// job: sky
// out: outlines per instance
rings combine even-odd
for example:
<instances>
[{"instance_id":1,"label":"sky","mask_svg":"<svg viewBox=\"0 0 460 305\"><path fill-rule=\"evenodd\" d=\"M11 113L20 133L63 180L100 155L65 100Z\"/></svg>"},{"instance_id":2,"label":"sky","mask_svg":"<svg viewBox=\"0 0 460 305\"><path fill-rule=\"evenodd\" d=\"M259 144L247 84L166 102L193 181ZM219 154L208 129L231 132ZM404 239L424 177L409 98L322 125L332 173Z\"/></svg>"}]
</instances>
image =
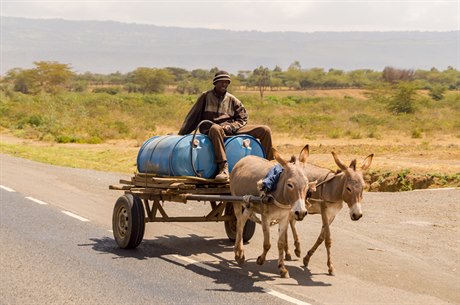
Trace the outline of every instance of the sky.
<instances>
[{"instance_id":1,"label":"sky","mask_svg":"<svg viewBox=\"0 0 460 305\"><path fill-rule=\"evenodd\" d=\"M460 30L460 0L431 0L427 1L415 0L308 0L247 1L235 0L184 0L180 1L170 0L117 1L103 0L82 0L78 1L64 0L45 1L37 0L0 0L0 16L36 18L57 18L71 20L107 20L132 23L191 28L223 29L238 31L261 31L265 32L282 31L310 32L321 31L447 31Z\"/></svg>"}]
</instances>

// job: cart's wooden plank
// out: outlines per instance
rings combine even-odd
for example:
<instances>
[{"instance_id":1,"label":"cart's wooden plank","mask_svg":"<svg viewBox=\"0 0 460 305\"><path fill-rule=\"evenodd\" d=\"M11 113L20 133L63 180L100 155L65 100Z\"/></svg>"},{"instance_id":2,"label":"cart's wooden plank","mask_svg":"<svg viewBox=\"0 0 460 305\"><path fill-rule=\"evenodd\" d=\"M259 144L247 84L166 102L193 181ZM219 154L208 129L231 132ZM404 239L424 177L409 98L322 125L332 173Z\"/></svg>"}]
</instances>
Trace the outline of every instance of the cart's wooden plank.
<instances>
[{"instance_id":1,"label":"cart's wooden plank","mask_svg":"<svg viewBox=\"0 0 460 305\"><path fill-rule=\"evenodd\" d=\"M192 185L177 184L172 186L169 184L165 184L145 183L138 183L137 180L134 184L135 186L140 187L149 188L168 189L191 189L196 188Z\"/></svg>"},{"instance_id":2,"label":"cart's wooden plank","mask_svg":"<svg viewBox=\"0 0 460 305\"><path fill-rule=\"evenodd\" d=\"M196 186L194 185L190 185L181 183L165 184L149 183L134 181L134 186L138 187L147 188L169 189L178 189L191 190L196 188Z\"/></svg>"},{"instance_id":3,"label":"cart's wooden plank","mask_svg":"<svg viewBox=\"0 0 460 305\"><path fill-rule=\"evenodd\" d=\"M226 188L214 188L202 189L196 188L198 189L190 190L168 190L162 191L162 194L182 194L186 193L199 194L230 194L230 190Z\"/></svg>"},{"instance_id":4,"label":"cart's wooden plank","mask_svg":"<svg viewBox=\"0 0 460 305\"><path fill-rule=\"evenodd\" d=\"M146 188L134 187L130 189L131 193L136 194L148 194L159 195L163 192L162 191L161 189L153 188Z\"/></svg>"},{"instance_id":5,"label":"cart's wooden plank","mask_svg":"<svg viewBox=\"0 0 460 305\"><path fill-rule=\"evenodd\" d=\"M130 190L132 186L128 185L109 185L109 189L112 190Z\"/></svg>"},{"instance_id":6,"label":"cart's wooden plank","mask_svg":"<svg viewBox=\"0 0 460 305\"><path fill-rule=\"evenodd\" d=\"M119 182L121 184L132 185L132 183L133 185L132 180L128 180L120 179Z\"/></svg>"},{"instance_id":7,"label":"cart's wooden plank","mask_svg":"<svg viewBox=\"0 0 460 305\"><path fill-rule=\"evenodd\" d=\"M190 183L194 183L201 182L213 184L226 184L229 182L223 181L218 181L214 179L208 179L199 177L191 176L163 176L154 174L146 173L135 173L136 177L148 178L152 178L153 179L157 182L164 181L175 182L180 181L182 182L183 180L190 181Z\"/></svg>"}]
</instances>

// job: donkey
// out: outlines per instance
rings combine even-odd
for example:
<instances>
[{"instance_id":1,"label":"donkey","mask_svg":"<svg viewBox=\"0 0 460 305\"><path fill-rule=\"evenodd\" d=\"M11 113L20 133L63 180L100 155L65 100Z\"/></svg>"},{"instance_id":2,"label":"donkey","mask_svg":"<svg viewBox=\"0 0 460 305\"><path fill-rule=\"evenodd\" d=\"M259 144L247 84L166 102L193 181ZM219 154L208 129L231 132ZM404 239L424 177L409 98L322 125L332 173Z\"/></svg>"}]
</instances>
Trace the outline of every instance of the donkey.
<instances>
[{"instance_id":1,"label":"donkey","mask_svg":"<svg viewBox=\"0 0 460 305\"><path fill-rule=\"evenodd\" d=\"M306 206L309 214L321 214L322 220L322 228L316 242L303 259L303 263L307 268L311 257L322 242L325 241L328 271L330 275L334 275L334 268L331 258L331 237L330 226L335 218L342 208L344 200L347 203L351 220L355 221L359 220L362 216L361 202L363 197L363 190L365 185L362 172L370 167L374 155L372 153L364 159L361 169L356 170L356 159L352 161L348 167L342 162L335 152L332 152L333 157L341 172L335 173L327 169L312 165L305 166L305 173L310 180L317 180L316 191L311 192L311 198L306 198ZM300 247L299 238L295 226L296 218L290 217L290 223L294 239L295 253L299 258L300 255ZM285 244L286 259L290 259L290 255L288 247L288 243Z\"/></svg>"},{"instance_id":2,"label":"donkey","mask_svg":"<svg viewBox=\"0 0 460 305\"><path fill-rule=\"evenodd\" d=\"M290 216L292 212L293 218L300 221L306 216L307 212L305 204L305 198L309 185L308 178L306 177L304 168L309 152L308 144L302 149L298 161L294 158L293 162L286 162L274 148L273 151L275 159L283 168L278 181L276 189L265 194L274 198L274 204L252 204L240 202L233 203L234 210L237 220L236 235L234 251L235 255L235 260L239 263L243 263L245 259L244 255L242 234L246 221L252 216L253 212L261 214L261 221L264 237L263 248L263 252L257 259L257 264L262 265L265 261L267 253L271 247L270 240L270 223L275 219L279 221L279 228L278 249L279 253L278 266L282 278L289 278L289 274L284 263L284 252ZM247 156L236 163L230 175L230 191L233 196L241 196L250 195L261 196L265 195L261 188L261 181L274 165L274 163L262 158L255 156Z\"/></svg>"}]
</instances>

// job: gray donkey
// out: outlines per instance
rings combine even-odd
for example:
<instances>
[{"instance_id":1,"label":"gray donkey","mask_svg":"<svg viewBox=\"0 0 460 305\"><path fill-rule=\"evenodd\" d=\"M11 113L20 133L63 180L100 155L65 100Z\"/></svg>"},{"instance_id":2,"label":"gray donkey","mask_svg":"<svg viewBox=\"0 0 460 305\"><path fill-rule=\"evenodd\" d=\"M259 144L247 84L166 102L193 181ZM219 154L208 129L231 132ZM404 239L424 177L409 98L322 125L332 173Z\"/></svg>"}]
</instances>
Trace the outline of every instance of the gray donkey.
<instances>
[{"instance_id":1,"label":"gray donkey","mask_svg":"<svg viewBox=\"0 0 460 305\"><path fill-rule=\"evenodd\" d=\"M273 149L275 159L283 168L278 181L276 189L265 194L273 197L275 201L273 204L252 204L240 202L233 203L234 210L237 220L236 236L234 249L235 255L235 260L239 263L243 263L245 259L244 255L242 234L246 221L252 216L253 212L261 214L261 222L264 235L263 252L257 259L257 263L260 265L264 263L267 253L271 247L270 240L270 225L272 221L278 220L279 224L278 252L279 251L278 265L281 277L288 278L289 274L284 263L284 251L286 244L287 230L291 213L296 220L302 220L307 213L305 202L306 195L309 188L309 181L305 174L305 166L309 151L308 144L302 150L298 160L293 160L293 162L288 162L281 157L277 151ZM258 196L265 195L261 189L261 182L275 163L256 156L248 156L238 161L234 167L230 175L230 188L232 196L238 196L253 195Z\"/></svg>"},{"instance_id":2,"label":"gray donkey","mask_svg":"<svg viewBox=\"0 0 460 305\"><path fill-rule=\"evenodd\" d=\"M305 168L305 173L310 180L317 180L316 191L312 192L311 197L306 199L306 205L309 214L321 214L322 220L322 228L316 242L303 259L303 263L307 267L311 257L322 242L324 241L326 246L328 271L330 275L334 275L334 269L331 258L331 237L330 226L337 215L343 207L343 202L347 203L351 220L356 221L362 217L362 212L361 203L363 196L363 190L365 185L362 171L367 170L370 166L373 158L373 154L366 157L360 170L356 168L356 160L353 160L349 166L346 166L339 158L335 152L332 152L333 157L341 172L336 173L324 168L309 164ZM290 223L294 239L295 253L299 258L300 255L300 247L299 238L295 226L296 219L291 216ZM290 260L291 256L288 247L288 243L285 244L286 259Z\"/></svg>"}]
</instances>

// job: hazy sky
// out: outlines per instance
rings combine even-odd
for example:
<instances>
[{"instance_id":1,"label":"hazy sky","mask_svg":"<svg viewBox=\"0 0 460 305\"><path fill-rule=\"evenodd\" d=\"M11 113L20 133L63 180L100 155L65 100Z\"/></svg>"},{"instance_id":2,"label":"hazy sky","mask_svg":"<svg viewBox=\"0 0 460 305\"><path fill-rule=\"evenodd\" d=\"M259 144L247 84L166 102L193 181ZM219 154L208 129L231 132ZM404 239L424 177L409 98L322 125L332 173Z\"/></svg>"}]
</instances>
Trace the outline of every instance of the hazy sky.
<instances>
[{"instance_id":1,"label":"hazy sky","mask_svg":"<svg viewBox=\"0 0 460 305\"><path fill-rule=\"evenodd\" d=\"M460 0L435 0L425 1L403 0L337 0L291 1L287 0L269 1L207 0L159 1L153 0L135 1L83 0L78 1L64 0L45 1L37 0L0 0L0 16L40 18L58 18L74 20L109 20L132 23L137 23L170 26L238 30L274 31L298 31L302 32L323 31L369 31L408 30L433 31L459 30Z\"/></svg>"}]
</instances>

